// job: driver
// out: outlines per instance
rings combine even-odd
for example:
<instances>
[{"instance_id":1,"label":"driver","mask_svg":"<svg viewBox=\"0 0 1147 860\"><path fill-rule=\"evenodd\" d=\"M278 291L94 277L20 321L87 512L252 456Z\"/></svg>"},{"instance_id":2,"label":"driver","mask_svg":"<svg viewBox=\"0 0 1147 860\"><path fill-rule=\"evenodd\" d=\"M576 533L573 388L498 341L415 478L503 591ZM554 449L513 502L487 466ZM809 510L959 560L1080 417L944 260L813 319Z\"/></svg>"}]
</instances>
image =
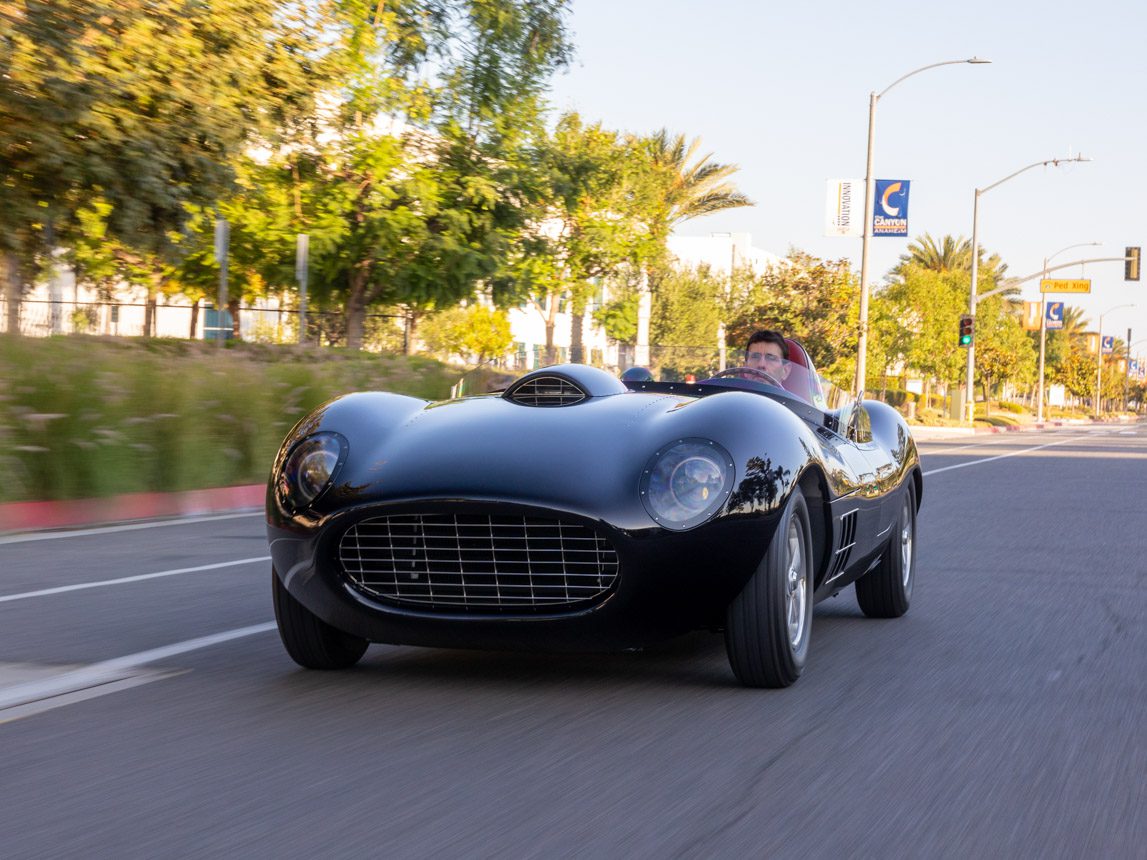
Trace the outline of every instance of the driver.
<instances>
[{"instance_id":1,"label":"driver","mask_svg":"<svg viewBox=\"0 0 1147 860\"><path fill-rule=\"evenodd\" d=\"M791 369L788 363L789 351L784 335L774 330L763 329L754 332L749 338L745 350L745 366L762 371L777 380L778 384L788 377Z\"/></svg>"}]
</instances>

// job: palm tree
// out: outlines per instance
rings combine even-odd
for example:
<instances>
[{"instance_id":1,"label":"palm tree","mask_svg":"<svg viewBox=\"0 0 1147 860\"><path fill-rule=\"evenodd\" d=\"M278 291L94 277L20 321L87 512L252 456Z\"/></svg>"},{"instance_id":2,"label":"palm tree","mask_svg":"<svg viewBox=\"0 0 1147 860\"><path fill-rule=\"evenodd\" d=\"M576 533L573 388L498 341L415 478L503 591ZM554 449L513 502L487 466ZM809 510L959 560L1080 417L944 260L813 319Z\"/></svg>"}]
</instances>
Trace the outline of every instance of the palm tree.
<instances>
[{"instance_id":1,"label":"palm tree","mask_svg":"<svg viewBox=\"0 0 1147 860\"><path fill-rule=\"evenodd\" d=\"M647 139L647 149L653 166L665 180L662 205L662 226L668 230L687 220L728 209L755 205L728 180L740 167L735 164L722 164L711 161L712 153L697 156L701 143L700 137L687 142L685 134L672 135L664 127Z\"/></svg>"},{"instance_id":2,"label":"palm tree","mask_svg":"<svg viewBox=\"0 0 1147 860\"><path fill-rule=\"evenodd\" d=\"M971 241L965 238L946 235L938 242L929 232L911 241L906 253L901 255L900 261L891 274L895 277L902 277L907 267L913 265L938 272L970 270L971 252ZM978 251L981 280L989 279L996 284L1004 277L1007 267L998 254L992 254L985 259L984 250L981 246Z\"/></svg>"}]
</instances>

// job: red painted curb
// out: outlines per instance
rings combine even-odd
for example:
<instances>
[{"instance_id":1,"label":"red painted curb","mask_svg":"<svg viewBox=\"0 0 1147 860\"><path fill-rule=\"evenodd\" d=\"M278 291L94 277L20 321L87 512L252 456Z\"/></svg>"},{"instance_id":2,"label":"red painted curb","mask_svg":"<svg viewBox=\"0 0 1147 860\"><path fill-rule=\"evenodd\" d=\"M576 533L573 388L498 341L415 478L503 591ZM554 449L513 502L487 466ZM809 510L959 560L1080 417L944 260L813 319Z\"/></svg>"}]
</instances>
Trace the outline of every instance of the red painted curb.
<instances>
[{"instance_id":1,"label":"red painted curb","mask_svg":"<svg viewBox=\"0 0 1147 860\"><path fill-rule=\"evenodd\" d=\"M0 532L61 528L165 517L220 513L250 508L262 508L265 498L266 484L256 484L169 493L133 493L98 499L54 501L20 502L0 504Z\"/></svg>"}]
</instances>

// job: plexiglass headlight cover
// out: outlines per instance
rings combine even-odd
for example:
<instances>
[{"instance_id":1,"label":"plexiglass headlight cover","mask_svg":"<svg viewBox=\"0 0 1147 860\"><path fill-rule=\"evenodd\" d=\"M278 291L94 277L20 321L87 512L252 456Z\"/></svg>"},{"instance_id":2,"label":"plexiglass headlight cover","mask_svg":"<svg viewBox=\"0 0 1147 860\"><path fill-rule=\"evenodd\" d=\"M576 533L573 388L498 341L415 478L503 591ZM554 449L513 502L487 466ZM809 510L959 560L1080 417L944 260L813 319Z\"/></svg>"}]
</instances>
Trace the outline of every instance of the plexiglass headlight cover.
<instances>
[{"instance_id":1,"label":"plexiglass headlight cover","mask_svg":"<svg viewBox=\"0 0 1147 860\"><path fill-rule=\"evenodd\" d=\"M658 451L643 470L640 487L642 503L652 518L663 527L676 530L685 530L701 524L715 514L729 497L733 483L734 465L729 453L715 442L700 437L677 440Z\"/></svg>"},{"instance_id":2,"label":"plexiglass headlight cover","mask_svg":"<svg viewBox=\"0 0 1147 860\"><path fill-rule=\"evenodd\" d=\"M283 462L276 484L278 495L281 502L288 510L297 511L307 508L329 487L346 456L348 444L343 436L332 432L321 432L308 437L295 445Z\"/></svg>"}]
</instances>

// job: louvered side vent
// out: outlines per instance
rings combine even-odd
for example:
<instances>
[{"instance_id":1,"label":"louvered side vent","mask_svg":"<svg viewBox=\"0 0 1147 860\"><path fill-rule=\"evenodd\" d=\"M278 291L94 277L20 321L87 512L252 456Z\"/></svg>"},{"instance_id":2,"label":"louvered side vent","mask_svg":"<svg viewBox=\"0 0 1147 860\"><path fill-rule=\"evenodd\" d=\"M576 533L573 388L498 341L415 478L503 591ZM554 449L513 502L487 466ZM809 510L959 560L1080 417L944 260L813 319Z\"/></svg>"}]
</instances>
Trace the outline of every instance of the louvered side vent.
<instances>
[{"instance_id":1,"label":"louvered side vent","mask_svg":"<svg viewBox=\"0 0 1147 860\"><path fill-rule=\"evenodd\" d=\"M857 512L854 510L842 515L840 523L841 535L840 545L835 554L833 564L828 578L832 579L841 573L847 564L853 547L855 543Z\"/></svg>"},{"instance_id":2,"label":"louvered side vent","mask_svg":"<svg viewBox=\"0 0 1147 860\"><path fill-rule=\"evenodd\" d=\"M553 376L538 376L525 381L509 393L509 399L523 405L541 407L559 407L573 405L586 399L587 393L570 381L561 377Z\"/></svg>"}]
</instances>

